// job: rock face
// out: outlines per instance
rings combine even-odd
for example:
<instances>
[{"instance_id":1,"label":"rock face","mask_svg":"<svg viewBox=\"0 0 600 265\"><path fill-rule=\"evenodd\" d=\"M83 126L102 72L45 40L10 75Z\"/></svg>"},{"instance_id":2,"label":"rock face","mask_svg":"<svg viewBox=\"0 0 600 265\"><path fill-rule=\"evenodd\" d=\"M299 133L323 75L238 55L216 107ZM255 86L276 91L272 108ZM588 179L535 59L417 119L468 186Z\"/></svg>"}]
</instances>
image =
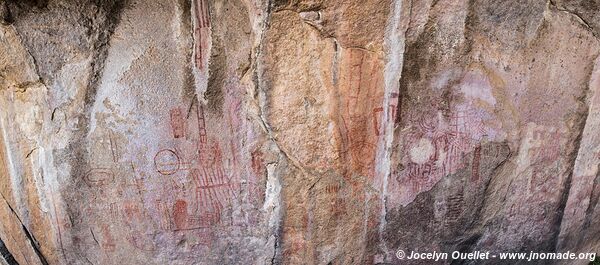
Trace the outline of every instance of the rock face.
<instances>
[{"instance_id":1,"label":"rock face","mask_svg":"<svg viewBox=\"0 0 600 265\"><path fill-rule=\"evenodd\" d=\"M505 1L479 0L283 0L271 1L249 0L107 0L0 0L0 252L8 264L426 264L432 262L398 260L395 251L600 252L600 57L600 2L595 0ZM506 264L497 260L481 261L454 261L459 264ZM587 264L589 259L565 262Z\"/></svg>"}]
</instances>

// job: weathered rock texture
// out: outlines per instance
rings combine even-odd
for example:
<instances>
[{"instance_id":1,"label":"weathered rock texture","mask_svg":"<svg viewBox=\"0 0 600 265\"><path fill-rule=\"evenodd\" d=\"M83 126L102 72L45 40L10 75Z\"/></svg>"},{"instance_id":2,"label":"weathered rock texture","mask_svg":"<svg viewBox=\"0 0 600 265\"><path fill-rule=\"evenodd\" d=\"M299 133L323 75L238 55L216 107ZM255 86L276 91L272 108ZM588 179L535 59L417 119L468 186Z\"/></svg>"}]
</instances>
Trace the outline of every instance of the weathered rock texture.
<instances>
[{"instance_id":1,"label":"weathered rock texture","mask_svg":"<svg viewBox=\"0 0 600 265\"><path fill-rule=\"evenodd\" d=\"M10 264L397 264L396 250L443 251L600 252L600 55L600 3L596 0L443 0L161 0L137 1L129 0L0 0L0 251Z\"/></svg>"}]
</instances>

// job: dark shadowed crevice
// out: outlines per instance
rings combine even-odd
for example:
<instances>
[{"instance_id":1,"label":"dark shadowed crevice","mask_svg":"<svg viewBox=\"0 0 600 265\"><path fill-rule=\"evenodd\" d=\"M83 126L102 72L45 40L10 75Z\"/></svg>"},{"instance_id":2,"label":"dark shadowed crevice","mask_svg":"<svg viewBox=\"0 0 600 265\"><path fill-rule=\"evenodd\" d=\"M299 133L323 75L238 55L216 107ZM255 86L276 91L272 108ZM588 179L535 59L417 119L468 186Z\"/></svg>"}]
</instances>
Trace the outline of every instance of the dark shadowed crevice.
<instances>
[{"instance_id":1,"label":"dark shadowed crevice","mask_svg":"<svg viewBox=\"0 0 600 265\"><path fill-rule=\"evenodd\" d=\"M8 202L5 197L1 192L0 195L5 202L9 209L17 220L21 226L23 232L27 238L31 246L39 258L40 262L44 265L48 265L49 264L42 253L39 246L39 243L35 238L29 231L17 213L14 209ZM4 243L1 244L4 246Z\"/></svg>"},{"instance_id":2,"label":"dark shadowed crevice","mask_svg":"<svg viewBox=\"0 0 600 265\"><path fill-rule=\"evenodd\" d=\"M14 259L13 255L9 252L4 243L1 238L0 241L0 255L8 265L19 265L17 261Z\"/></svg>"},{"instance_id":3,"label":"dark shadowed crevice","mask_svg":"<svg viewBox=\"0 0 600 265\"><path fill-rule=\"evenodd\" d=\"M33 236L25 226L26 225L22 225L23 230L35 252L39 258L41 263L44 265L48 265L49 264L45 257L41 251L40 246L39 248L39 243Z\"/></svg>"}]
</instances>

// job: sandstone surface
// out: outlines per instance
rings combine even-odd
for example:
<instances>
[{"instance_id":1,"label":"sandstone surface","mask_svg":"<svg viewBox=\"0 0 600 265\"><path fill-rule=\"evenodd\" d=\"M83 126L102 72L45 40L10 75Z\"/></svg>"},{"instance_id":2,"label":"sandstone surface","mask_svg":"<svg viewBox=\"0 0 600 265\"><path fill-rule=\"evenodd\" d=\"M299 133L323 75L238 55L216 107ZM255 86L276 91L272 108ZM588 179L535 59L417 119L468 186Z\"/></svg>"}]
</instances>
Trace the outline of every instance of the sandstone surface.
<instances>
[{"instance_id":1,"label":"sandstone surface","mask_svg":"<svg viewBox=\"0 0 600 265\"><path fill-rule=\"evenodd\" d=\"M600 252L600 2L596 0L362 0L0 0L0 250L0 264L428 264L432 262L397 259L397 250L429 252ZM504 261L447 260L438 264L509 264ZM589 260L536 262L540 264L589 264Z\"/></svg>"}]
</instances>

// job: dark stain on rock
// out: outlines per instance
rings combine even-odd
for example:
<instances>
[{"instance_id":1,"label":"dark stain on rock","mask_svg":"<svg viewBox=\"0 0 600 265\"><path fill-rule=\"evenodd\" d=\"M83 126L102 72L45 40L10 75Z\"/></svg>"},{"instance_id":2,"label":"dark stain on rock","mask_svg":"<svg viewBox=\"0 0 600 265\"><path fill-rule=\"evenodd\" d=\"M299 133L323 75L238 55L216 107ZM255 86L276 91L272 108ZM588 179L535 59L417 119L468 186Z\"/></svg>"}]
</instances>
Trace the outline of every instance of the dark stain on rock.
<instances>
[{"instance_id":1,"label":"dark stain on rock","mask_svg":"<svg viewBox=\"0 0 600 265\"><path fill-rule=\"evenodd\" d=\"M48 3L48 0L5 0L7 1L2 1L4 2L8 5L9 5L14 9L19 11L20 12L24 12L35 11L35 9L39 9L47 7Z\"/></svg>"},{"instance_id":2,"label":"dark stain on rock","mask_svg":"<svg viewBox=\"0 0 600 265\"><path fill-rule=\"evenodd\" d=\"M9 7L8 6L7 2L3 1L1 1L0 4L0 24L4 24L5 25L10 24L13 22Z\"/></svg>"},{"instance_id":3,"label":"dark stain on rock","mask_svg":"<svg viewBox=\"0 0 600 265\"><path fill-rule=\"evenodd\" d=\"M108 0L104 1L96 0L68 1L53 2L34 0L27 1L7 1L10 12L12 22L24 45L33 57L36 68L43 83L52 86L56 75L67 63L80 56L84 56L92 51L99 50L97 44L106 45L105 38L113 33L111 27L101 28L112 24L119 18L113 16L118 14L113 12L123 8L126 0Z\"/></svg>"},{"instance_id":4,"label":"dark stain on rock","mask_svg":"<svg viewBox=\"0 0 600 265\"><path fill-rule=\"evenodd\" d=\"M481 178L474 182L471 177L473 168L472 159L468 159L468 163L465 167L437 182L430 191L419 193L413 201L404 207L389 210L386 217L388 223L384 235L384 239L390 246L431 251L435 249L440 249L445 252L451 252L457 250L469 250L478 249L483 227L479 222L486 219L481 214L481 210L484 205L489 183L509 157L511 153L506 142L494 142L481 145L480 150L480 157L481 161L477 169ZM432 246L422 242L439 242L438 246ZM477 154L471 151L466 157L473 157Z\"/></svg>"},{"instance_id":5,"label":"dark stain on rock","mask_svg":"<svg viewBox=\"0 0 600 265\"><path fill-rule=\"evenodd\" d=\"M64 46L70 48L73 44L75 50L80 49L82 53L88 54L94 59L91 63L88 82L83 90L85 94L82 109L78 115L71 118L77 120L72 140L67 148L60 151L58 155L65 157L63 164L72 165L69 172L70 178L58 180L67 182L61 185L60 193L64 196L66 206L65 213L69 216L74 218L74 224L70 233L62 236L69 236L75 242L89 233L88 220L94 216L88 216L80 205L87 205L88 198L94 196L99 191L88 187L85 182L86 173L92 169L92 158L87 148L91 143L87 136L90 130L91 110L96 100L97 93L108 52L110 38L120 21L122 12L126 5L126 1L101 1L95 2L89 1L84 4L76 5L74 4L65 9L59 8L49 8L41 17L48 17L65 12L67 17L74 9L79 11L76 15L83 21L74 28L72 19L62 20L58 19L56 24L49 24L49 30L61 32L70 32L71 41L78 40L86 40L84 44L65 42ZM55 51L50 47L43 47L48 41L36 34L36 37L29 39L30 51L35 50L41 51L38 55L57 53L59 58L68 54L61 51ZM54 74L54 65L49 62L49 64L44 63L43 72L50 75ZM76 254L85 252L82 247L74 244ZM73 259L78 259L78 257L66 256L66 261L72 263ZM32 27L23 21L22 27ZM34 22L34 27L38 21L30 17ZM41 58L33 56L37 61ZM48 61L53 58L43 58Z\"/></svg>"},{"instance_id":6,"label":"dark stain on rock","mask_svg":"<svg viewBox=\"0 0 600 265\"><path fill-rule=\"evenodd\" d=\"M414 92L416 84L417 85L428 77L430 72L434 69L436 69L437 63L441 61L439 54L436 50L435 34L436 30L434 26L428 23L426 31L421 34L416 41L407 45L399 87L399 102L397 112L397 123L401 123L403 117L401 116L405 113L404 109L411 107L412 95Z\"/></svg>"},{"instance_id":7,"label":"dark stain on rock","mask_svg":"<svg viewBox=\"0 0 600 265\"><path fill-rule=\"evenodd\" d=\"M239 94L236 77L242 78L249 70L251 65L252 57L251 53L252 47L250 39L252 34L252 29L247 8L243 1L225 1L221 0L219 1L213 1L209 8L211 19L220 23L211 23L212 44L208 66L208 82L204 97L207 103L207 107L209 112L221 115L223 111L224 98L225 94Z\"/></svg>"},{"instance_id":8,"label":"dark stain on rock","mask_svg":"<svg viewBox=\"0 0 600 265\"><path fill-rule=\"evenodd\" d=\"M183 98L193 100L196 95L195 84L193 70L194 65L192 60L194 47L193 37L192 18L191 9L192 11L192 5L191 0L179 0L178 3L179 6L182 11L181 21L182 31L187 32L186 36L190 39L189 43L189 47L186 48L186 56L185 54L187 68L184 72L183 83Z\"/></svg>"},{"instance_id":9,"label":"dark stain on rock","mask_svg":"<svg viewBox=\"0 0 600 265\"><path fill-rule=\"evenodd\" d=\"M178 4L181 10L183 10L181 18L181 22L184 28L191 31L191 21L192 23L191 11L192 7L191 0L178 0Z\"/></svg>"},{"instance_id":10,"label":"dark stain on rock","mask_svg":"<svg viewBox=\"0 0 600 265\"><path fill-rule=\"evenodd\" d=\"M473 35L477 26L476 15L474 11L474 0L468 0L468 12L464 18L464 25L455 25L464 27L464 35L453 36L455 42L461 44L449 50L445 48L443 42L447 42L439 28L440 20L434 17L427 21L424 31L412 42L407 42L403 66L399 83L399 100L395 122L400 129L407 125L403 123L409 110L421 105L431 103L437 106L447 118L452 108L452 104L458 99L453 87L457 84L458 80L452 79L439 91L430 88L430 83L440 71L449 69L453 66L462 69L472 60L468 58L473 46ZM417 103L416 98L421 98Z\"/></svg>"},{"instance_id":11,"label":"dark stain on rock","mask_svg":"<svg viewBox=\"0 0 600 265\"><path fill-rule=\"evenodd\" d=\"M394 124L397 125L401 125L403 120L402 119L402 108L405 100L406 94L406 88L405 88L400 85L399 86L398 101L396 111Z\"/></svg>"},{"instance_id":12,"label":"dark stain on rock","mask_svg":"<svg viewBox=\"0 0 600 265\"><path fill-rule=\"evenodd\" d=\"M214 36L212 41L211 56L209 61L208 74L209 75L207 89L204 96L207 101L207 105L210 112L220 114L221 116L224 102L224 87L226 76L227 57L220 37Z\"/></svg>"},{"instance_id":13,"label":"dark stain on rock","mask_svg":"<svg viewBox=\"0 0 600 265\"><path fill-rule=\"evenodd\" d=\"M274 0L272 1L271 2L272 7L274 10L278 10L278 9L287 7L290 3L290 0Z\"/></svg>"}]
</instances>

